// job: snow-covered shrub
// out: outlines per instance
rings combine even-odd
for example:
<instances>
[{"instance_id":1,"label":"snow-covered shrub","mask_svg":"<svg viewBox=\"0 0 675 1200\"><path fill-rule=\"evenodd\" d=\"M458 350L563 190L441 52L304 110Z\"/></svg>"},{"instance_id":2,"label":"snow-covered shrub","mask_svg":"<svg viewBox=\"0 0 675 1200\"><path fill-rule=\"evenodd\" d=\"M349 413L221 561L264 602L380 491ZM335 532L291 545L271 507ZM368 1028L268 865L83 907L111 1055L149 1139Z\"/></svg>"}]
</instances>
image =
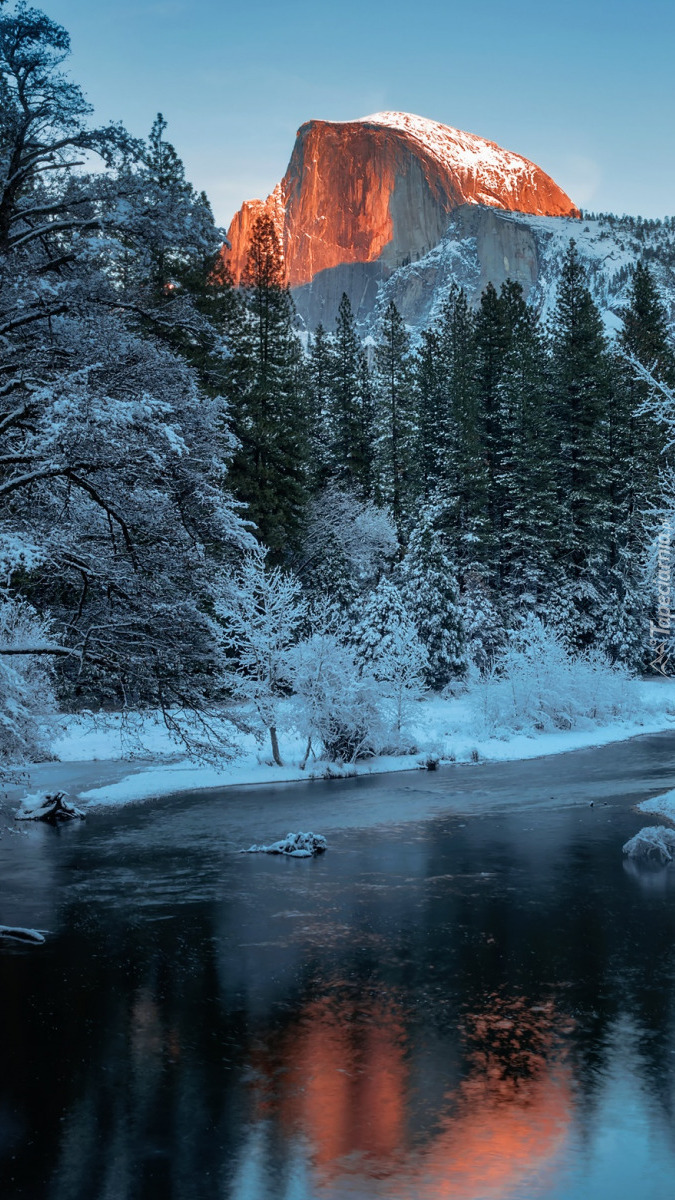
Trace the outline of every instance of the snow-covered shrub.
<instances>
[{"instance_id":1,"label":"snow-covered shrub","mask_svg":"<svg viewBox=\"0 0 675 1200\"><path fill-rule=\"evenodd\" d=\"M295 833L289 832L286 837L268 845L260 844L251 845L245 853L264 853L274 855L285 855L289 857L303 858L312 857L325 853L327 846L326 838L322 835L311 832L301 832Z\"/></svg>"},{"instance_id":2,"label":"snow-covered shrub","mask_svg":"<svg viewBox=\"0 0 675 1200\"><path fill-rule=\"evenodd\" d=\"M84 811L76 807L67 797L66 793L57 792L52 794L38 793L24 797L15 813L15 819L23 821L37 821L55 825L75 819L83 819L85 815Z\"/></svg>"},{"instance_id":3,"label":"snow-covered shrub","mask_svg":"<svg viewBox=\"0 0 675 1200\"><path fill-rule=\"evenodd\" d=\"M269 734L274 761L282 766L277 733L280 700L289 691L291 676L290 653L306 611L299 582L291 573L266 566L267 549L258 545L245 555L242 565L231 584L225 588L216 610L223 625L223 639L226 646L236 653L237 669L232 674L232 686L236 695L250 705L262 730Z\"/></svg>"},{"instance_id":4,"label":"snow-covered shrub","mask_svg":"<svg viewBox=\"0 0 675 1200\"><path fill-rule=\"evenodd\" d=\"M475 693L479 720L488 735L498 735L518 731L528 732L562 730L587 727L612 719L624 719L629 716L635 703L629 689L630 676L624 669L612 666L602 654L595 652L573 652L557 632L545 626L540 619L530 616L512 636L509 645Z\"/></svg>"},{"instance_id":5,"label":"snow-covered shrub","mask_svg":"<svg viewBox=\"0 0 675 1200\"><path fill-rule=\"evenodd\" d=\"M379 685L370 669L362 670L356 660L354 649L345 643L339 628L323 627L315 618L313 633L292 649L289 660L294 693L295 725L307 742L303 767L312 748L321 746L324 757L335 762L350 763L376 754L382 745L385 733Z\"/></svg>"}]
</instances>

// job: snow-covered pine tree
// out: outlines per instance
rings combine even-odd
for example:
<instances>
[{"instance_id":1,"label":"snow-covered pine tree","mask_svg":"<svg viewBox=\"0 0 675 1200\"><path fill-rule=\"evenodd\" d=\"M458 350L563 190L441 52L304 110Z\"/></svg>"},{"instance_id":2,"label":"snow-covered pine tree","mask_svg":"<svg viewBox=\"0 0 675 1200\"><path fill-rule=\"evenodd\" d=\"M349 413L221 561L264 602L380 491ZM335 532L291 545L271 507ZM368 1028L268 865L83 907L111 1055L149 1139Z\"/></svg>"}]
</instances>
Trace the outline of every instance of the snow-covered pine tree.
<instances>
[{"instance_id":1,"label":"snow-covered pine tree","mask_svg":"<svg viewBox=\"0 0 675 1200\"><path fill-rule=\"evenodd\" d=\"M638 261L633 268L628 295L628 304L621 314L623 326L618 336L618 343L626 353L633 356L658 379L670 386L675 386L675 351L669 333L668 314L651 271L644 262Z\"/></svg>"},{"instance_id":2,"label":"snow-covered pine tree","mask_svg":"<svg viewBox=\"0 0 675 1200\"><path fill-rule=\"evenodd\" d=\"M508 280L498 294L492 283L488 283L482 294L475 318L474 333L474 365L477 408L480 414L481 443L487 479L486 500L487 528L485 538L484 556L492 586L499 590L501 586L500 573L500 552L503 529L504 501L501 490L498 458L501 441L499 388L505 361L512 339L512 326L517 317L515 311L521 298L515 295Z\"/></svg>"},{"instance_id":3,"label":"snow-covered pine tree","mask_svg":"<svg viewBox=\"0 0 675 1200\"><path fill-rule=\"evenodd\" d=\"M170 298L183 287L192 271L203 272L205 260L213 257L213 215L205 193L198 194L186 178L183 163L172 143L165 136L169 123L160 112L155 119L148 138L141 150L141 163L128 173L127 185L134 194L134 227L136 235L132 263L125 264L139 280L138 242L143 241L143 267L146 287L151 286L160 298Z\"/></svg>"},{"instance_id":4,"label":"snow-covered pine tree","mask_svg":"<svg viewBox=\"0 0 675 1200\"><path fill-rule=\"evenodd\" d=\"M415 498L419 489L417 474L418 429L409 335L393 300L387 307L380 323L380 336L376 347L374 380L376 404L376 494L379 502L391 508L401 547L404 547Z\"/></svg>"},{"instance_id":5,"label":"snow-covered pine tree","mask_svg":"<svg viewBox=\"0 0 675 1200\"><path fill-rule=\"evenodd\" d=\"M578 648L594 645L602 638L603 597L606 587L611 538L611 460L609 412L612 401L612 365L601 316L591 296L585 271L573 240L565 255L551 327L552 363L552 394L556 425L557 467L559 505L558 558L573 605L566 630Z\"/></svg>"},{"instance_id":6,"label":"snow-covered pine tree","mask_svg":"<svg viewBox=\"0 0 675 1200\"><path fill-rule=\"evenodd\" d=\"M607 621L612 638L607 648L612 658L638 668L654 656L648 637L648 620L655 610L655 569L657 556L651 552L660 531L663 496L669 493L673 456L666 392L675 385L675 352L669 337L668 315L649 267L639 261L633 270L629 287L628 304L622 314L623 326L617 338L621 356L617 368L613 492L615 617Z\"/></svg>"},{"instance_id":7,"label":"snow-covered pine tree","mask_svg":"<svg viewBox=\"0 0 675 1200\"><path fill-rule=\"evenodd\" d=\"M495 474L502 510L502 527L498 547L498 576L495 582L510 609L528 609L539 607L554 588L553 568L558 499L554 471L554 445L545 347L533 312L526 304L519 283L507 283L501 291L509 306L510 337L504 354L497 386L497 420L498 436L495 447Z\"/></svg>"},{"instance_id":8,"label":"snow-covered pine tree","mask_svg":"<svg viewBox=\"0 0 675 1200\"><path fill-rule=\"evenodd\" d=\"M489 674L507 642L507 631L499 603L499 597L494 594L487 584L482 571L478 571L466 577L460 595L459 606L466 639L466 654L469 665L482 674Z\"/></svg>"},{"instance_id":9,"label":"snow-covered pine tree","mask_svg":"<svg viewBox=\"0 0 675 1200\"><path fill-rule=\"evenodd\" d=\"M428 504L433 496L437 495L447 478L449 453L452 442L452 427L450 417L450 398L448 382L441 356L439 332L435 329L422 331L421 339L414 356L414 377L417 407L419 416L419 470L423 501Z\"/></svg>"},{"instance_id":10,"label":"snow-covered pine tree","mask_svg":"<svg viewBox=\"0 0 675 1200\"><path fill-rule=\"evenodd\" d=\"M413 528L399 573L402 598L428 655L425 677L428 686L435 690L441 690L453 679L463 676L467 668L465 635L458 599L458 585L453 565L446 551L444 537L434 522L443 515L438 509L428 507L423 510L419 523Z\"/></svg>"},{"instance_id":11,"label":"snow-covered pine tree","mask_svg":"<svg viewBox=\"0 0 675 1200\"><path fill-rule=\"evenodd\" d=\"M376 587L362 598L355 611L351 639L356 649L358 661L375 667L379 658L393 646L393 631L402 626L410 627L412 623L400 590L390 578L382 577Z\"/></svg>"},{"instance_id":12,"label":"snow-covered pine tree","mask_svg":"<svg viewBox=\"0 0 675 1200\"><path fill-rule=\"evenodd\" d=\"M644 512L658 501L660 473L673 455L664 453L666 439L663 428L654 420L648 403L654 387L634 370L633 362L639 363L657 380L671 387L675 386L675 352L669 336L667 313L649 268L638 261L631 277L627 307L622 311L623 326L618 335L618 345L626 359L621 364L621 380L623 387L620 439L617 443L615 457L619 473L619 481L627 509L628 528L624 531L629 540L631 557L644 557Z\"/></svg>"},{"instance_id":13,"label":"snow-covered pine tree","mask_svg":"<svg viewBox=\"0 0 675 1200\"><path fill-rule=\"evenodd\" d=\"M474 365L474 319L464 290L453 285L443 306L437 328L439 362L437 375L446 399L441 395L439 408L447 446L439 490L444 502L444 530L448 536L449 547L461 581L485 563L488 543L488 478L485 455L483 414L478 405Z\"/></svg>"},{"instance_id":14,"label":"snow-covered pine tree","mask_svg":"<svg viewBox=\"0 0 675 1200\"><path fill-rule=\"evenodd\" d=\"M401 592L392 580L383 577L376 587L358 606L358 616L350 635L355 651L356 659L364 673L370 673L380 683L383 697L391 706L392 722L398 748L399 738L410 704L421 696L428 662L427 652L419 637L413 620L405 605Z\"/></svg>"},{"instance_id":15,"label":"snow-covered pine tree","mask_svg":"<svg viewBox=\"0 0 675 1200\"><path fill-rule=\"evenodd\" d=\"M232 465L232 485L238 498L247 505L247 514L256 525L261 538L278 560L299 546L308 497L310 438L304 361L301 346L294 330L294 308L290 293L285 285L281 252L273 220L263 214L253 223L246 269L243 278L245 305L238 343L232 350L238 365L236 392L230 396L235 432L241 444Z\"/></svg>"}]
</instances>

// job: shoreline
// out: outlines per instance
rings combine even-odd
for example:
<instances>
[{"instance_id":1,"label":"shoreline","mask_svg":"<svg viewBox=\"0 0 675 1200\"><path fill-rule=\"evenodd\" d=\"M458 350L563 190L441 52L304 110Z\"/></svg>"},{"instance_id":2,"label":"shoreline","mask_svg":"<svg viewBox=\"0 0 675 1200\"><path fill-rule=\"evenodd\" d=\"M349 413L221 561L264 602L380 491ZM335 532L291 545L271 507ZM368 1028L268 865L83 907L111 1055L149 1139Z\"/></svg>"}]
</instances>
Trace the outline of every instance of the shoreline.
<instances>
[{"instance_id":1,"label":"shoreline","mask_svg":"<svg viewBox=\"0 0 675 1200\"><path fill-rule=\"evenodd\" d=\"M64 759L36 764L22 769L27 782L5 787L5 816L12 819L14 807L24 795L37 791L62 790L90 813L102 813L188 794L223 792L240 789L253 794L263 788L285 788L301 783L327 784L345 779L374 780L380 777L408 777L415 773L428 779L449 778L448 767L486 767L509 763L523 763L617 745L647 737L675 732L675 718L663 714L650 720L536 736L515 735L505 740L492 739L481 744L477 759L468 754L454 759L439 757L437 769L428 769L424 760L431 755L429 751L404 756L386 756L345 767L319 762L304 771L291 761L283 768L236 760L219 768L196 764L186 759L169 761L156 757L141 759Z\"/></svg>"}]
</instances>

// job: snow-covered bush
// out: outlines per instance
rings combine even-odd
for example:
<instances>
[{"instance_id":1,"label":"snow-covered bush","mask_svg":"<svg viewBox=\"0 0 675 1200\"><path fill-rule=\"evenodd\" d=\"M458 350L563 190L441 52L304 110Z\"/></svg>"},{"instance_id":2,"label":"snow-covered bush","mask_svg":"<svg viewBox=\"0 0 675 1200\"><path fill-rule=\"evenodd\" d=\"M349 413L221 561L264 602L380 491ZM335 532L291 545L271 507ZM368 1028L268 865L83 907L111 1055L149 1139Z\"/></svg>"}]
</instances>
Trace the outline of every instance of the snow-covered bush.
<instances>
[{"instance_id":1,"label":"snow-covered bush","mask_svg":"<svg viewBox=\"0 0 675 1200\"><path fill-rule=\"evenodd\" d=\"M301 832L295 833L289 832L286 837L268 845L260 844L251 845L245 853L264 853L272 855L285 855L289 857L302 858L314 857L325 853L327 846L326 838L322 835L311 832Z\"/></svg>"},{"instance_id":2,"label":"snow-covered bush","mask_svg":"<svg viewBox=\"0 0 675 1200\"><path fill-rule=\"evenodd\" d=\"M241 567L231 584L225 588L216 608L217 614L223 625L223 639L226 646L235 652L238 666L232 676L232 686L236 696L247 703L256 715L261 729L269 734L275 764L282 765L277 734L279 703L282 697L288 693L292 675L290 653L306 611L299 582L291 573L267 566L267 549L259 545L246 554Z\"/></svg>"},{"instance_id":3,"label":"snow-covered bush","mask_svg":"<svg viewBox=\"0 0 675 1200\"><path fill-rule=\"evenodd\" d=\"M293 648L289 656L294 692L294 710L296 727L306 740L306 752L302 764L303 768L313 747L321 747L323 756L333 762L350 763L377 754L386 736L379 685L370 669L361 670L356 660L354 649L345 643L341 629L326 623L323 628L315 613L312 634Z\"/></svg>"},{"instance_id":4,"label":"snow-covered bush","mask_svg":"<svg viewBox=\"0 0 675 1200\"><path fill-rule=\"evenodd\" d=\"M534 732L582 728L613 719L626 720L636 703L629 689L630 676L624 669L611 666L604 656L596 652L573 652L557 632L545 626L540 619L531 616L512 634L510 644L497 661L490 674L475 690L477 715L485 733L493 736L517 731Z\"/></svg>"}]
</instances>

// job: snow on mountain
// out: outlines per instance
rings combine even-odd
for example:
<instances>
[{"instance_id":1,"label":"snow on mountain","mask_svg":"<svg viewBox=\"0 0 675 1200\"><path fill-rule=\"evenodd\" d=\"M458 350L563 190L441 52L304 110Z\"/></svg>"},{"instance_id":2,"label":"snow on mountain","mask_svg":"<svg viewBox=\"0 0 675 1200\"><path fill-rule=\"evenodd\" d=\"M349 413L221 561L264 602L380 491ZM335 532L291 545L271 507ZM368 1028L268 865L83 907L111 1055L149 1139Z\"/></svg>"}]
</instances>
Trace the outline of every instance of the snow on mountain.
<instances>
[{"instance_id":1,"label":"snow on mountain","mask_svg":"<svg viewBox=\"0 0 675 1200\"><path fill-rule=\"evenodd\" d=\"M506 208L517 207L508 202L517 198L524 182L535 190L539 188L544 174L536 164L477 135L444 125L433 120L402 112L381 112L359 119L359 124L383 126L404 133L443 166L450 174L464 172L475 179L475 190L466 196L466 202ZM570 201L568 211L575 211Z\"/></svg>"},{"instance_id":2,"label":"snow on mountain","mask_svg":"<svg viewBox=\"0 0 675 1200\"><path fill-rule=\"evenodd\" d=\"M561 264L570 241L574 240L588 275L590 289L604 317L606 329L610 335L621 326L620 313L626 302L631 266L642 258L651 268L675 324L675 217L660 221L605 215L577 219L464 209L455 214L444 237L425 256L399 267L380 283L373 309L360 315L364 329L370 330L389 301L393 299L413 333L434 322L452 281L465 288L472 303L476 303L489 280L498 288L506 278L518 279L530 303L545 322L554 307Z\"/></svg>"}]
</instances>

